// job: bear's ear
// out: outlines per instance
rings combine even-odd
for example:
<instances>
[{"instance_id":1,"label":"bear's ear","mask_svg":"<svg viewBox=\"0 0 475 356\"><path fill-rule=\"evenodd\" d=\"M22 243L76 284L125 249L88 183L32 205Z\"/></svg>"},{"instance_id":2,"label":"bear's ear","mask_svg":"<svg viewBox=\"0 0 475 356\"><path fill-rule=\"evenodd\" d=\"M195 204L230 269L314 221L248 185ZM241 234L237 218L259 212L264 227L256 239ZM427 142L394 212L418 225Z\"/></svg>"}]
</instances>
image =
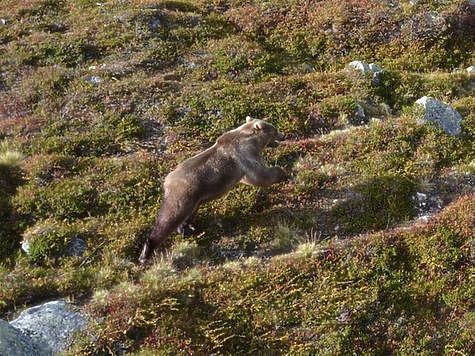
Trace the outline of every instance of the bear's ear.
<instances>
[{"instance_id":1,"label":"bear's ear","mask_svg":"<svg viewBox=\"0 0 475 356\"><path fill-rule=\"evenodd\" d=\"M254 119L252 117L248 116L246 116L246 123L248 123L252 121Z\"/></svg>"},{"instance_id":2,"label":"bear's ear","mask_svg":"<svg viewBox=\"0 0 475 356\"><path fill-rule=\"evenodd\" d=\"M257 130L262 130L264 127L264 123L262 121L258 121L254 123L253 128Z\"/></svg>"}]
</instances>

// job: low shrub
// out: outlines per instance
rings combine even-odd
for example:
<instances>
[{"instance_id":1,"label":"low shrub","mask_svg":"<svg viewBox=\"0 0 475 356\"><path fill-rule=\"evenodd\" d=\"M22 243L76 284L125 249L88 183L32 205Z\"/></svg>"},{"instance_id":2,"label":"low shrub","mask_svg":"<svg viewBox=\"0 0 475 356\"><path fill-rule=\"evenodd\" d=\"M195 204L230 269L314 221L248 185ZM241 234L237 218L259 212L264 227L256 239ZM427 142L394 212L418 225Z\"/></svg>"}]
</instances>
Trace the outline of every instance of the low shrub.
<instances>
[{"instance_id":1,"label":"low shrub","mask_svg":"<svg viewBox=\"0 0 475 356\"><path fill-rule=\"evenodd\" d=\"M347 201L342 202L333 208L333 212L348 231L355 233L384 229L394 225L395 224L407 220L413 216L414 201L412 197L415 192L416 184L411 180L403 176L391 175L386 176L380 176L369 179L359 184L354 187L356 196Z\"/></svg>"}]
</instances>

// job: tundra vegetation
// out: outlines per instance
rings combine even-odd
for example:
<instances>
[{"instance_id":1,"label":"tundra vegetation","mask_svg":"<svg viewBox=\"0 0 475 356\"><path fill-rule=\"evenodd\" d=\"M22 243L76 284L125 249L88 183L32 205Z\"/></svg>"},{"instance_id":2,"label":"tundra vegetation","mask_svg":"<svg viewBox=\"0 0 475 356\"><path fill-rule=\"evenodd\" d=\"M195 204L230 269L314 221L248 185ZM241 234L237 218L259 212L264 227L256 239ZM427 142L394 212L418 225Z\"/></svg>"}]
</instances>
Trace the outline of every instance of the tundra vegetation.
<instances>
[{"instance_id":1,"label":"tundra vegetation","mask_svg":"<svg viewBox=\"0 0 475 356\"><path fill-rule=\"evenodd\" d=\"M0 6L0 314L7 319L26 306L63 296L82 306L94 321L86 334L75 341L71 353L222 353L413 354L474 354L475 170L475 112L474 75L464 69L474 64L475 7L465 0L427 1L326 0L322 1L140 0L118 1L106 0L2 0ZM187 238L174 234L168 241L167 252L144 269L135 263L159 208L163 177L182 160L210 146L220 134L243 123L246 116L266 118L287 136L286 142L264 153L269 164L283 166L294 178L266 189L240 185L224 197L202 206L196 220L197 234ZM452 138L435 125L416 123L420 113L413 103L426 94L453 106L463 116L461 134ZM353 59L374 62L383 68L377 84L368 76L346 67ZM68 253L68 247L79 237L88 246L82 255ZM28 256L20 248L23 236L31 236Z\"/></svg>"}]
</instances>

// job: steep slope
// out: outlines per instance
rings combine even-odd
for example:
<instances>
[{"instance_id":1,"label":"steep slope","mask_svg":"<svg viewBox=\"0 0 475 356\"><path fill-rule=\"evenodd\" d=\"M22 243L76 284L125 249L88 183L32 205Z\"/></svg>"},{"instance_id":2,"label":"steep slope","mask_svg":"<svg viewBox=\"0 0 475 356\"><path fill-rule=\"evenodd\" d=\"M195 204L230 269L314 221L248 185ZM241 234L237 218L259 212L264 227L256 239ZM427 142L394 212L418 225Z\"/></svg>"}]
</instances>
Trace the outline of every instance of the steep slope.
<instances>
[{"instance_id":1,"label":"steep slope","mask_svg":"<svg viewBox=\"0 0 475 356\"><path fill-rule=\"evenodd\" d=\"M466 68L474 64L475 7L465 0L441 1L173 1L5 0L0 5L0 199L0 310L6 317L23 306L61 295L76 300L102 321L97 327L99 342L78 341L77 350L113 352L147 350L233 353L254 351L339 353L424 351L471 354L473 322L473 270L475 135L475 77ZM197 235L186 239L174 234L168 242L167 254L145 270L136 265L137 257L160 205L162 179L178 162L212 144L221 133L242 123L246 115L268 119L287 135L284 144L265 153L268 161L282 166L293 175L290 181L265 189L241 186L199 210ZM460 136L449 136L438 125L420 124L421 110L413 103L422 96L432 96L454 107L462 116ZM355 60L377 63L384 70L375 77L347 66ZM21 241L28 242L28 255L21 250Z\"/></svg>"}]
</instances>

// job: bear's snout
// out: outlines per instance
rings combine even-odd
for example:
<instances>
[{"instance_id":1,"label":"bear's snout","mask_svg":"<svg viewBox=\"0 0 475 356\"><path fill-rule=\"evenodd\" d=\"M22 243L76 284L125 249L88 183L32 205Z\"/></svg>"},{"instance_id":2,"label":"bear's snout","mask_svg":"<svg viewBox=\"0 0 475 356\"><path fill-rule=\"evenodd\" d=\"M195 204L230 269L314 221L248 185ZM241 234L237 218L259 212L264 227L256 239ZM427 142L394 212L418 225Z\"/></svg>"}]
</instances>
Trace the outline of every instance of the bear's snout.
<instances>
[{"instance_id":1,"label":"bear's snout","mask_svg":"<svg viewBox=\"0 0 475 356\"><path fill-rule=\"evenodd\" d=\"M279 142L283 141L285 138L285 136L281 133L277 133L276 137L268 143L267 147L277 147Z\"/></svg>"}]
</instances>

